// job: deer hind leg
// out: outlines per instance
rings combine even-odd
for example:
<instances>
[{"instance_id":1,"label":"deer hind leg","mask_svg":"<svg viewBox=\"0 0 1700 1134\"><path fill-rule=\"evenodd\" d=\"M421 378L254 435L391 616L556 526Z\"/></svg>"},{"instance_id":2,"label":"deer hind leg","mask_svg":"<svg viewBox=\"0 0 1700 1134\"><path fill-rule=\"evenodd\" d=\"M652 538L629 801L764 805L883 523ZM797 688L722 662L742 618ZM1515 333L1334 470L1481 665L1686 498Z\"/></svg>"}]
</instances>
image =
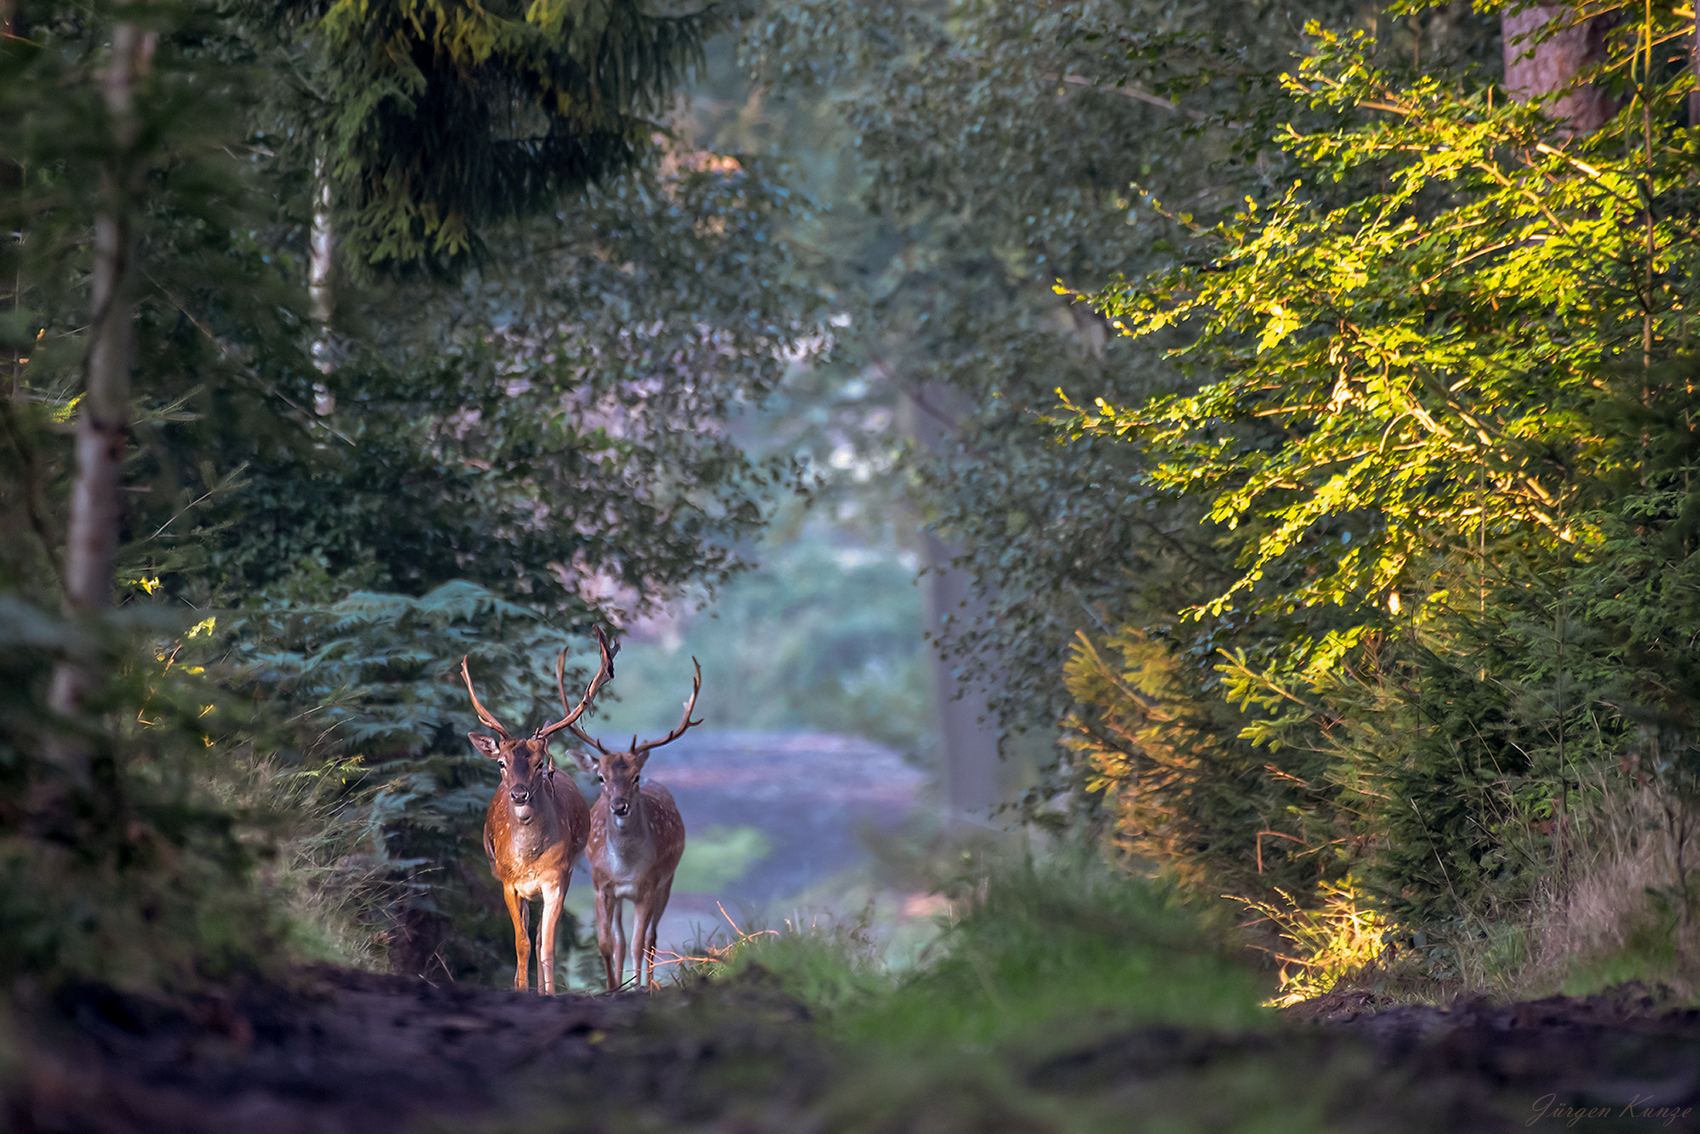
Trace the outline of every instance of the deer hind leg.
<instances>
[{"instance_id":1,"label":"deer hind leg","mask_svg":"<svg viewBox=\"0 0 1700 1134\"><path fill-rule=\"evenodd\" d=\"M553 995L555 990L555 977L554 964L556 939L559 920L563 909L566 885L558 883L543 886L543 914L539 929L538 952L538 969L540 992L545 995Z\"/></svg>"},{"instance_id":2,"label":"deer hind leg","mask_svg":"<svg viewBox=\"0 0 1700 1134\"><path fill-rule=\"evenodd\" d=\"M516 966L514 989L523 991L528 989L531 954L530 927L530 907L529 900L520 896L517 890L510 886L504 886L504 896L515 932Z\"/></svg>"},{"instance_id":3,"label":"deer hind leg","mask_svg":"<svg viewBox=\"0 0 1700 1134\"><path fill-rule=\"evenodd\" d=\"M634 925L635 944L642 953L644 964L643 973L637 974L640 987L654 987L657 983L653 973L657 943L659 923L669 900L671 883L670 879L657 886L650 899L641 910L642 926Z\"/></svg>"}]
</instances>

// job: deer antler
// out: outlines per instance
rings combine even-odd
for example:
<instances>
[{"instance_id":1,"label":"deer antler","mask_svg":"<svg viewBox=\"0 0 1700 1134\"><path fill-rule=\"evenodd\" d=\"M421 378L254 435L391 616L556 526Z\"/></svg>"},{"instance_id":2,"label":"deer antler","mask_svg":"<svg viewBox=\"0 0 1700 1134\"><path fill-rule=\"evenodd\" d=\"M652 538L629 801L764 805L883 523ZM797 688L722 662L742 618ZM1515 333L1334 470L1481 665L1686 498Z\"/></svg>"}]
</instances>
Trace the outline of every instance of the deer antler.
<instances>
[{"instance_id":1,"label":"deer antler","mask_svg":"<svg viewBox=\"0 0 1700 1134\"><path fill-rule=\"evenodd\" d=\"M504 741L512 739L510 735L503 727L484 707L477 696L470 678L467 656L463 656L462 669L463 678L479 720L487 727L499 734Z\"/></svg>"},{"instance_id":2,"label":"deer antler","mask_svg":"<svg viewBox=\"0 0 1700 1134\"><path fill-rule=\"evenodd\" d=\"M680 724L664 738L656 741L646 742L641 745L634 744L632 751L636 753L646 753L656 747L662 746L680 738L689 727L703 723L701 720L692 720L691 715L700 692L701 682L700 663L693 657L694 676L692 694L687 704Z\"/></svg>"},{"instance_id":3,"label":"deer antler","mask_svg":"<svg viewBox=\"0 0 1700 1134\"><path fill-rule=\"evenodd\" d=\"M564 679L565 649L558 655L556 669L557 685L563 709L567 714L563 719L538 729L534 738L544 738L565 727L582 736L574 726L574 722L589 708L597 694L614 677L614 657L620 648L617 642L611 644L601 627L595 627L594 632L599 646L600 662L598 673L587 686L584 694L576 708L568 709Z\"/></svg>"},{"instance_id":4,"label":"deer antler","mask_svg":"<svg viewBox=\"0 0 1700 1134\"><path fill-rule=\"evenodd\" d=\"M700 692L701 680L700 663L693 657L694 675L692 693L679 726L662 739L639 744L634 736L630 751L634 754L645 754L654 748L674 741L690 727L704 723L700 720L692 720L691 715ZM581 741L592 746L605 755L613 755L600 741L586 733L575 724L567 724L568 729Z\"/></svg>"}]
</instances>

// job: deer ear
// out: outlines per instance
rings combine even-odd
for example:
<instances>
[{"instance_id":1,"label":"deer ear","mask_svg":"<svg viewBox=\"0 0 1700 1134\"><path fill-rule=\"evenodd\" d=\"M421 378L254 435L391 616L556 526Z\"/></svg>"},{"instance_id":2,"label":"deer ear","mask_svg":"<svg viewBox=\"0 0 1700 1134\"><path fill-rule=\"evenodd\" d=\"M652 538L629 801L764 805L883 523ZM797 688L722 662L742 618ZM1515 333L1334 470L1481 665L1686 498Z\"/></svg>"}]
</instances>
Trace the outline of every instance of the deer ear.
<instances>
[{"instance_id":1,"label":"deer ear","mask_svg":"<svg viewBox=\"0 0 1700 1134\"><path fill-rule=\"evenodd\" d=\"M500 745L496 739L487 735L476 733L467 733L468 737L475 748L484 756L495 759L500 757Z\"/></svg>"},{"instance_id":2,"label":"deer ear","mask_svg":"<svg viewBox=\"0 0 1700 1134\"><path fill-rule=\"evenodd\" d=\"M575 747L570 750L573 757L581 769L586 773L593 776L597 774L597 767L596 763L585 750Z\"/></svg>"}]
</instances>

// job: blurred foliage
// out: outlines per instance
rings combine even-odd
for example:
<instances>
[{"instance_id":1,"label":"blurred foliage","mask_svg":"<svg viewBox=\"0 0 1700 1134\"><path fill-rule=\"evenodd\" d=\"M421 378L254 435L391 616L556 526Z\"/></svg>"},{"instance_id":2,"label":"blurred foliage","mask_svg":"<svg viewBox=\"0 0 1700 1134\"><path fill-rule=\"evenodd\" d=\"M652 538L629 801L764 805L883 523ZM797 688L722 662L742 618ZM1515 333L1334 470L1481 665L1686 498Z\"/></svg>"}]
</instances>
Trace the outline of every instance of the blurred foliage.
<instances>
[{"instance_id":1,"label":"blurred foliage","mask_svg":"<svg viewBox=\"0 0 1700 1134\"><path fill-rule=\"evenodd\" d=\"M1261 1023L1259 977L1237 961L1225 921L1186 901L1172 885L1130 875L1091 848L1073 845L1041 858L1013 858L997 852L974 855L960 877L940 883L962 913L945 928L930 962L900 979L884 972L866 927L842 925L821 930L750 936L739 945L730 964L714 970L722 978L756 967L776 974L787 989L823 1013L834 1035L909 1053L944 1047L986 1048L1023 1039L1030 1055L1077 1042L1082 1032L1164 1022L1230 1030Z\"/></svg>"},{"instance_id":2,"label":"blurred foliage","mask_svg":"<svg viewBox=\"0 0 1700 1134\"><path fill-rule=\"evenodd\" d=\"M883 429L838 428L836 442L863 453L875 472L871 491L887 501L906 487L917 517L959 548L990 604L974 623L951 628L968 673L996 671L1005 724L1049 729L1069 706L1056 657L1075 630L1118 624L1125 614L1177 610L1196 592L1216 588L1229 568L1195 504L1148 491L1139 454L1089 435L1059 437L1045 423L1060 388L1088 406L1100 397L1133 404L1182 380L1155 349L1115 335L1105 319L1054 294L1057 278L1086 289L1162 267L1172 258L1178 226L1140 203L1131 184L1198 209L1229 208L1246 193L1266 193L1285 174L1259 130L1293 107L1278 85L1306 14L1341 22L1360 15L1358 4L1318 4L1301 13L1274 4L1151 4L1120 1L1039 6L990 4L775 5L749 27L748 63L778 96L812 108L797 128L829 165L809 169L816 194L835 204L807 233L844 321L833 334L841 388L888 406ZM1497 52L1463 10L1428 20L1414 31L1448 63ZM909 442L896 479L878 477L882 455L919 427L945 431L941 450ZM1389 40L1406 43L1414 30L1389 21Z\"/></svg>"},{"instance_id":3,"label":"blurred foliage","mask_svg":"<svg viewBox=\"0 0 1700 1134\"><path fill-rule=\"evenodd\" d=\"M1288 632L1226 613L1183 624L1177 616L1231 586L1239 535L1206 521L1204 502L1152 484L1147 456L1111 435L1053 427L1059 388L1078 404L1138 404L1189 382L1162 352L1185 341L1179 330L1145 342L1118 335L1107 319L1054 290L1057 279L1082 290L1164 269L1187 239L1185 225L1144 203L1143 191L1205 214L1273 193L1291 174L1290 160L1266 141L1279 120L1317 118L1280 86L1307 14L1338 23L1376 21L1376 5L1206 5L1117 2L1032 6L965 2L946 5L775 5L750 28L746 55L755 73L798 107L799 130L831 163L809 169L816 194L836 205L806 232L842 313L833 332L840 402L855 393L859 414L832 407L822 429L872 511L901 496L910 515L958 549L984 600L942 629L960 672L988 684L1007 735L1031 727L1049 740L1076 702L1061 663L1077 633L1147 643L1168 694L1164 742L1174 760L1196 765L1195 796L1154 804L1185 820L1160 838L1190 879L1271 897L1277 885L1302 894L1342 870L1342 858L1277 840L1258 864L1259 835L1314 807L1326 759L1291 749L1273 759L1239 736L1245 714L1224 700L1219 651ZM1381 24L1388 53L1418 54L1440 66L1472 66L1499 54L1492 24L1457 6ZM1115 806L1087 750L1057 747L1025 813L1044 824L1114 825ZM1298 611L1324 633L1334 615ZM1085 724L1100 733L1117 708ZM916 439L942 431L936 447Z\"/></svg>"},{"instance_id":4,"label":"blurred foliage","mask_svg":"<svg viewBox=\"0 0 1700 1134\"><path fill-rule=\"evenodd\" d=\"M674 888L681 893L713 893L742 878L752 865L770 853L771 841L760 828L751 826L729 828L714 826L692 833L675 874Z\"/></svg>"},{"instance_id":5,"label":"blurred foliage","mask_svg":"<svg viewBox=\"0 0 1700 1134\"><path fill-rule=\"evenodd\" d=\"M1070 721L1071 737L1028 812L1048 826L1081 821L1199 885L1313 909L1352 872L1440 976L1458 971L1436 941L1468 935L1482 918L1513 917L1589 835L1590 809L1631 775L1663 785L1676 828L1693 812L1687 609L1692 432L1686 318L1693 193L1680 101L1693 81L1680 55L1690 29L1675 9L1624 10L1603 73L1624 112L1596 136L1564 142L1540 110L1504 97L1497 7L1340 5L1003 5L775 5L750 26L746 57L819 154L810 183L836 206L805 233L834 291L832 404L820 412L816 448L881 500L905 489L912 516L957 546L985 593L984 616L948 627L966 669L992 681L1006 727Z\"/></svg>"},{"instance_id":6,"label":"blurred foliage","mask_svg":"<svg viewBox=\"0 0 1700 1134\"><path fill-rule=\"evenodd\" d=\"M931 755L934 729L930 686L925 669L914 568L893 548L850 541L815 522L786 537L782 534L757 549L761 565L722 588L711 605L662 625L627 646L620 657L621 684L597 713L609 735L650 732L676 715L689 686L688 656L703 661L704 684L697 714L712 728L758 731L824 731L865 736L924 761Z\"/></svg>"},{"instance_id":7,"label":"blurred foliage","mask_svg":"<svg viewBox=\"0 0 1700 1134\"><path fill-rule=\"evenodd\" d=\"M790 282L784 250L765 233L795 206L782 188L728 160L710 169L649 166L618 185L590 193L573 212L539 220L502 237L512 270L445 289L374 296L354 328L381 322L383 334L322 379L336 412L315 417L309 432L283 431L206 391L186 403L201 413L162 455L157 479L210 493L209 469L241 468L243 491L204 506L206 531L183 531L179 543L211 542L193 576L165 576L170 589L200 602L231 603L256 590L288 585L291 571L327 571L355 588L421 594L460 577L583 620L602 581L614 589L613 604L636 612L692 581L714 581L739 567L733 545L761 528L761 498L792 475L782 458L757 467L725 432L724 420L761 401L785 371L784 350L808 325L813 299Z\"/></svg>"},{"instance_id":8,"label":"blurred foliage","mask_svg":"<svg viewBox=\"0 0 1700 1134\"><path fill-rule=\"evenodd\" d=\"M268 890L253 885L252 868L267 857L281 817L261 800L247 799L234 806L219 790L232 782L230 767L250 761L257 738L241 703L155 649L162 626L116 618L103 625L70 624L10 595L0 596L0 879L0 971L50 987L70 979L101 979L123 987L182 989L266 965L286 928ZM60 766L45 759L44 745L58 727L41 709L52 662L82 637L94 635L116 675L93 708L101 716L74 724L95 751L95 780L87 786L65 781Z\"/></svg>"}]
</instances>

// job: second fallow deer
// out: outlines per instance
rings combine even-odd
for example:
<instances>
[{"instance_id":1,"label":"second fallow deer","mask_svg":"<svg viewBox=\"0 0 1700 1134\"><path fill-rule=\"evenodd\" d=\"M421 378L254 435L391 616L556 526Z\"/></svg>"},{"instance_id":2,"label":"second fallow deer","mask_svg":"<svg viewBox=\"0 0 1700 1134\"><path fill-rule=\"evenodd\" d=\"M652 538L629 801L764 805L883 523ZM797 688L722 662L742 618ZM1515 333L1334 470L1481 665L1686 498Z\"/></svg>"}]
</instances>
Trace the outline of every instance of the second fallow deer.
<instances>
[{"instance_id":1,"label":"second fallow deer","mask_svg":"<svg viewBox=\"0 0 1700 1134\"><path fill-rule=\"evenodd\" d=\"M531 951L530 934L530 900L541 896L544 905L538 943L539 987L544 995L554 992L554 958L556 933L573 867L586 848L591 826L590 810L577 786L566 775L557 779L548 747L551 734L574 725L612 675L616 650L598 628L601 667L576 707L566 711L565 718L539 728L530 738L513 738L477 699L465 658L461 670L479 720L500 738L469 732L468 737L479 752L498 761L503 781L488 805L483 841L494 877L500 882L514 929L517 960L514 989L528 989ZM564 703L564 651L557 661L557 682Z\"/></svg>"},{"instance_id":2,"label":"second fallow deer","mask_svg":"<svg viewBox=\"0 0 1700 1134\"><path fill-rule=\"evenodd\" d=\"M692 693L679 726L662 739L639 744L635 735L628 751L611 751L574 724L567 725L572 734L596 750L596 758L576 749L574 755L586 772L596 778L602 790L591 812L587 858L591 867L598 941L610 992L622 987L627 947L622 915L623 901L633 901L632 947L634 978L639 987L655 984L653 970L659 921L668 903L674 876L685 846L686 834L682 818L667 787L643 779L642 773L651 750L671 742L700 721L691 717L701 686L701 667L693 660L695 671ZM566 698L564 685L559 690L564 707Z\"/></svg>"}]
</instances>

